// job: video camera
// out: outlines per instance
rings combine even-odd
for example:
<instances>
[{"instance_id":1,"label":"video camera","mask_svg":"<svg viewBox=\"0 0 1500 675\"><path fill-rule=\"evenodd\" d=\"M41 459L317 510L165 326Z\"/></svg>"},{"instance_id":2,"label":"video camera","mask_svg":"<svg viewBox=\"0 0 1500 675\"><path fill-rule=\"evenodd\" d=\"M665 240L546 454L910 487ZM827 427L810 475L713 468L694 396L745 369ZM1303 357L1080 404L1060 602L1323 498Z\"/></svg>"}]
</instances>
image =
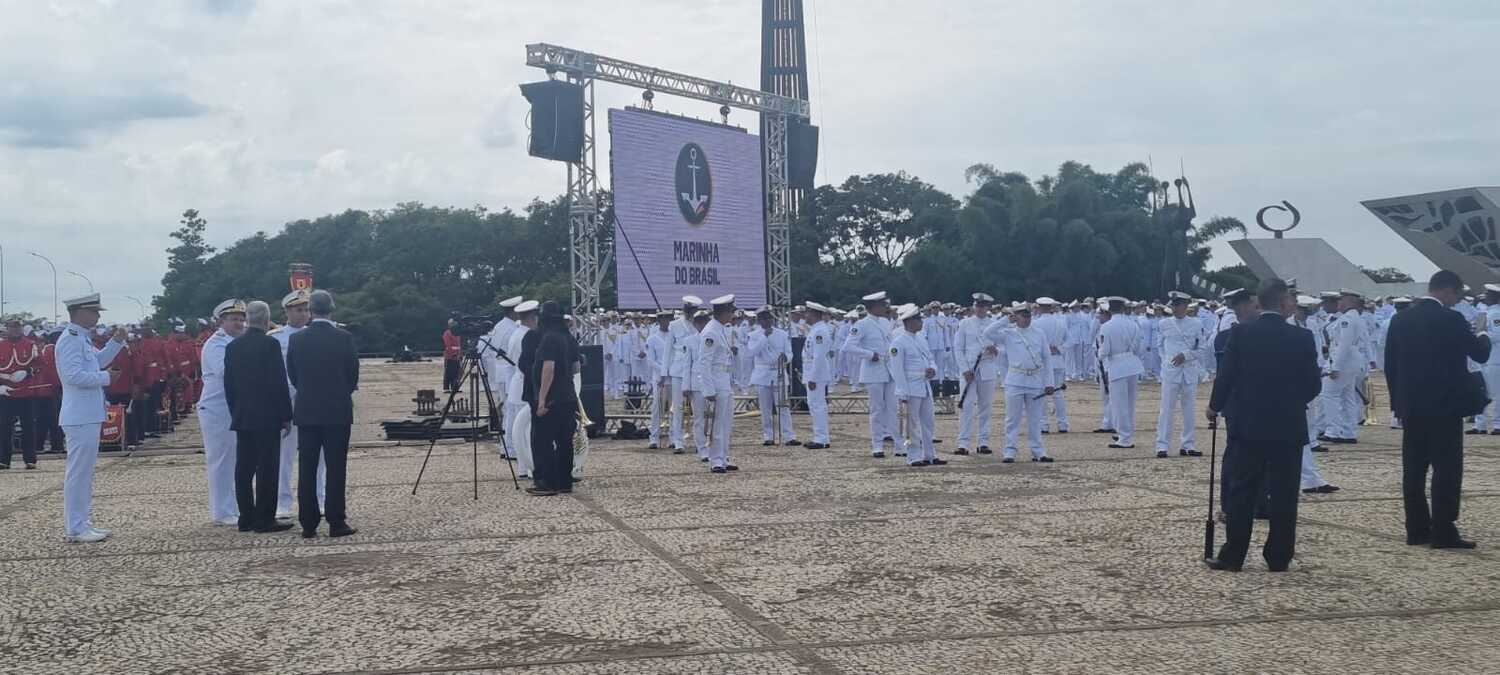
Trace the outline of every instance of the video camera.
<instances>
[{"instance_id":1,"label":"video camera","mask_svg":"<svg viewBox=\"0 0 1500 675\"><path fill-rule=\"evenodd\" d=\"M454 335L463 338L476 338L488 334L495 326L495 321L491 316L476 315L472 316L458 316L452 317L455 323L451 330Z\"/></svg>"}]
</instances>

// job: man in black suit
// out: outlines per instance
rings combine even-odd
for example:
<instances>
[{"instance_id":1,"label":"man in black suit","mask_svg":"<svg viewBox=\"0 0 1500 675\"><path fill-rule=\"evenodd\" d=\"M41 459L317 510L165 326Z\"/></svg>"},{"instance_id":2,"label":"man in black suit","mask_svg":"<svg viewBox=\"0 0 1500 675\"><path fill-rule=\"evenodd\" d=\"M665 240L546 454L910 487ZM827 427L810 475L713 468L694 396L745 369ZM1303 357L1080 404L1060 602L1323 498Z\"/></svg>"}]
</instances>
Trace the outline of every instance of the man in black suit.
<instances>
[{"instance_id":1,"label":"man in black suit","mask_svg":"<svg viewBox=\"0 0 1500 675\"><path fill-rule=\"evenodd\" d=\"M236 433L235 491L239 509L239 531L278 532L291 529L292 523L276 523L275 512L279 485L280 437L290 429L292 407L278 341L266 334L270 321L270 307L262 301L252 301L246 307L247 331L227 345L225 355L224 389L231 420L230 428Z\"/></svg>"},{"instance_id":2,"label":"man in black suit","mask_svg":"<svg viewBox=\"0 0 1500 675\"><path fill-rule=\"evenodd\" d=\"M1293 556L1302 446L1307 442L1306 407L1320 392L1320 377L1313 337L1310 331L1287 323L1284 318L1296 305L1285 282L1274 278L1263 281L1257 293L1262 316L1232 327L1206 415L1212 423L1225 408L1233 409L1235 418L1228 431L1235 450L1225 458L1223 470L1228 477L1224 507L1227 537L1217 557L1204 561L1215 570L1239 571L1247 553L1256 501L1269 494L1270 531L1263 553L1271 572L1286 571Z\"/></svg>"},{"instance_id":3,"label":"man in black suit","mask_svg":"<svg viewBox=\"0 0 1500 675\"><path fill-rule=\"evenodd\" d=\"M334 305L332 294L318 289L309 296L309 309L313 318L309 326L291 337L286 357L289 379L296 392L294 404L294 421L298 428L298 499L303 538L314 538L321 517L328 521L330 537L353 535L357 531L348 525L345 509L347 454L353 418L352 394L358 386L359 364L352 336L330 320ZM316 491L316 473L320 456L326 461L325 512L320 514Z\"/></svg>"},{"instance_id":4,"label":"man in black suit","mask_svg":"<svg viewBox=\"0 0 1500 675\"><path fill-rule=\"evenodd\" d=\"M1490 356L1491 343L1486 334L1474 335L1461 314L1450 309L1461 297L1462 280L1452 271L1440 270L1430 278L1428 295L1391 319L1385 350L1385 370L1394 415L1403 423L1402 458L1403 469L1402 484L1408 545L1430 544L1433 548L1473 549L1476 543L1461 538L1455 524L1459 514L1462 473L1462 418L1480 411L1464 398L1469 377L1465 357L1484 364ZM1426 492L1427 470L1432 468L1432 497L1430 514Z\"/></svg>"}]
</instances>

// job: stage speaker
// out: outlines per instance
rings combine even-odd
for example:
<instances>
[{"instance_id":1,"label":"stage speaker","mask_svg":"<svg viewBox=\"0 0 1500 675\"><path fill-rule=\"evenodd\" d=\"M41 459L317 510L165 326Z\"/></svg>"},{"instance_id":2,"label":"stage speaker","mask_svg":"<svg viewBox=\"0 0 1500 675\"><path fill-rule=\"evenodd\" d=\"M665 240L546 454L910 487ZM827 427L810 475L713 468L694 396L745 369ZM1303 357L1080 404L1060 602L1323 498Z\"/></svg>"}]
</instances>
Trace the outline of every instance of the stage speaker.
<instances>
[{"instance_id":1,"label":"stage speaker","mask_svg":"<svg viewBox=\"0 0 1500 675\"><path fill-rule=\"evenodd\" d=\"M815 188L815 179L817 160L819 133L818 127L794 117L788 125L788 181L791 187L810 190Z\"/></svg>"},{"instance_id":2,"label":"stage speaker","mask_svg":"<svg viewBox=\"0 0 1500 675\"><path fill-rule=\"evenodd\" d=\"M530 155L547 159L569 162L581 162L584 142L584 86L561 80L546 80L520 85L521 92L532 105L530 116L530 135L528 149Z\"/></svg>"},{"instance_id":3,"label":"stage speaker","mask_svg":"<svg viewBox=\"0 0 1500 675\"><path fill-rule=\"evenodd\" d=\"M604 359L601 345L581 345L580 350L583 361L581 369L581 386L579 396L585 412L594 425L587 430L588 438L594 438L605 429L606 422L604 392Z\"/></svg>"}]
</instances>

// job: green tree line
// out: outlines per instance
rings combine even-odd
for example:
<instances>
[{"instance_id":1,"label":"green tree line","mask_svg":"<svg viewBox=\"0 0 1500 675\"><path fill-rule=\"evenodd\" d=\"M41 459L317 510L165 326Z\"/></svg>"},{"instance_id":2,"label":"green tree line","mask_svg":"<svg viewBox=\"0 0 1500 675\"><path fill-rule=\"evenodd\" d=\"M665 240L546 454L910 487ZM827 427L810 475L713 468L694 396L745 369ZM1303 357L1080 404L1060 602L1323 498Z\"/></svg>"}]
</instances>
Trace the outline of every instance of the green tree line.
<instances>
[{"instance_id":1,"label":"green tree line","mask_svg":"<svg viewBox=\"0 0 1500 675\"><path fill-rule=\"evenodd\" d=\"M1105 174L1077 162L1066 162L1055 174L1036 179L978 164L965 172L975 191L960 200L906 173L860 175L815 189L791 235L793 296L848 308L871 289L888 289L901 301L964 300L977 288L1007 299L1115 294L1158 298L1197 274L1210 278L1208 243L1215 237L1246 230L1237 219L1216 217L1198 226L1183 202L1163 205L1155 200L1162 184L1139 162ZM316 286L335 292L339 320L348 324L365 351L439 348L442 325L450 315L491 312L498 299L514 295L565 300L570 296L567 205L562 198L533 201L520 210L438 207L404 202L389 210L355 210L287 223L277 233L258 232L219 251L205 243L210 222L195 210L186 210L175 231L162 293L153 299L157 321L203 317L225 297L260 298L275 303L289 290L288 265L297 261L314 265ZM604 305L614 303L612 274L603 291ZM609 222L607 193L603 222Z\"/></svg>"}]
</instances>

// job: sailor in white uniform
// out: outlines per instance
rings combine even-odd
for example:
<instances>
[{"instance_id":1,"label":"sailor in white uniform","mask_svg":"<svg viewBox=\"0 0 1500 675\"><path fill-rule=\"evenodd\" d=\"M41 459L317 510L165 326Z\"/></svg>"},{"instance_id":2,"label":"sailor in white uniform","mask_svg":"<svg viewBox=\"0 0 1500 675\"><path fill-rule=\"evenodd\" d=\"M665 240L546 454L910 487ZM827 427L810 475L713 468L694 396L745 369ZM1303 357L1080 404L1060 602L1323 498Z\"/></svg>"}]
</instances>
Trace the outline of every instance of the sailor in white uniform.
<instances>
[{"instance_id":1,"label":"sailor in white uniform","mask_svg":"<svg viewBox=\"0 0 1500 675\"><path fill-rule=\"evenodd\" d=\"M91 517L93 476L99 447L101 425L105 419L105 388L114 382L119 373L103 371L125 345L125 332L117 327L113 337L103 349L96 349L90 338L102 311L98 293L64 301L70 318L55 346L57 373L63 389L58 423L64 431L67 455L64 478L65 541L72 543L88 543L101 541L110 535L109 531L94 526Z\"/></svg>"},{"instance_id":2,"label":"sailor in white uniform","mask_svg":"<svg viewBox=\"0 0 1500 675\"><path fill-rule=\"evenodd\" d=\"M1158 457L1167 457L1172 447L1172 434L1174 423L1180 421L1182 431L1176 444L1180 456L1202 456L1201 451L1196 450L1193 408L1196 402L1196 394L1203 375L1200 361L1205 352L1204 346L1210 342L1199 319L1188 315L1187 308L1191 296L1179 291L1169 291L1169 299L1172 315L1162 320L1158 327L1159 343L1156 352L1160 357L1161 401L1157 427L1156 448Z\"/></svg>"},{"instance_id":3,"label":"sailor in white uniform","mask_svg":"<svg viewBox=\"0 0 1500 675\"><path fill-rule=\"evenodd\" d=\"M888 316L890 309L886 292L880 291L863 297L868 314L851 328L843 348L844 352L852 355L858 365L857 383L868 390L869 426L871 437L872 458L884 458L884 442L895 441L898 409L893 380L888 364L893 325Z\"/></svg>"},{"instance_id":4,"label":"sailor in white uniform","mask_svg":"<svg viewBox=\"0 0 1500 675\"><path fill-rule=\"evenodd\" d=\"M756 310L756 325L749 334L747 349L753 363L750 381L757 396L762 423L763 445L774 445L778 423L783 444L789 446L800 446L792 426L790 407L785 399L786 372L792 357L791 342L787 332L774 326L774 317L770 305L765 305Z\"/></svg>"},{"instance_id":5,"label":"sailor in white uniform","mask_svg":"<svg viewBox=\"0 0 1500 675\"><path fill-rule=\"evenodd\" d=\"M905 403L906 426L911 440L907 453L907 466L918 467L947 464L945 460L937 459L933 442L935 421L930 382L935 378L937 365L925 338L919 335L922 328L921 309L915 305L904 306L898 317L902 325L891 340L889 364L898 404Z\"/></svg>"},{"instance_id":6,"label":"sailor in white uniform","mask_svg":"<svg viewBox=\"0 0 1500 675\"><path fill-rule=\"evenodd\" d=\"M1031 325L1047 337L1051 366L1054 370L1051 380L1056 388L1067 380L1066 355L1068 326L1066 318L1058 312L1058 301L1046 296L1036 299L1036 311L1038 315L1032 321ZM1052 402L1053 415L1058 433L1068 433L1070 428L1065 389L1054 388L1053 394L1041 399L1044 412L1042 432L1049 433L1051 427L1045 418L1046 403Z\"/></svg>"},{"instance_id":7,"label":"sailor in white uniform","mask_svg":"<svg viewBox=\"0 0 1500 675\"><path fill-rule=\"evenodd\" d=\"M1138 322L1125 311L1126 299L1117 296L1108 298L1111 317L1100 329L1100 346L1099 357L1109 380L1109 406L1110 418L1117 435L1110 448L1134 448L1135 412L1138 380L1144 369L1143 363L1135 351L1140 339L1140 328Z\"/></svg>"},{"instance_id":8,"label":"sailor in white uniform","mask_svg":"<svg viewBox=\"0 0 1500 675\"><path fill-rule=\"evenodd\" d=\"M200 360L203 378L203 388L196 406L203 440L210 513L213 523L223 526L238 526L239 513L234 484L234 470L237 453L236 433L231 428L231 419L224 388L225 351L229 343L243 333L245 328L246 306L241 299L228 299L216 306L213 313L220 327L203 345Z\"/></svg>"},{"instance_id":9,"label":"sailor in white uniform","mask_svg":"<svg viewBox=\"0 0 1500 675\"><path fill-rule=\"evenodd\" d=\"M823 318L829 314L828 307L808 300L804 314L809 323L808 333L802 349L802 376L812 428L811 441L805 446L810 449L820 449L829 447L830 441L827 394L835 379L839 352L834 343L834 328Z\"/></svg>"},{"instance_id":10,"label":"sailor in white uniform","mask_svg":"<svg viewBox=\"0 0 1500 675\"><path fill-rule=\"evenodd\" d=\"M496 450L503 456L509 456L507 450L507 437L513 438L513 416L505 413L508 402L508 384L515 370L513 363L519 356L519 352L509 353L510 336L517 326L517 321L510 315L525 299L521 296L515 296L499 302L500 312L505 315L481 341L478 346L481 353L481 364L485 370L494 404L503 415L502 430L505 436L497 440ZM513 402L525 406L522 401Z\"/></svg>"},{"instance_id":11,"label":"sailor in white uniform","mask_svg":"<svg viewBox=\"0 0 1500 675\"><path fill-rule=\"evenodd\" d=\"M1052 462L1040 440L1045 414L1044 399L1055 392L1059 374L1056 364L1062 360L1051 353L1049 336L1033 324L1031 306L1018 302L1011 305L1011 318L1009 322L996 321L986 329L986 337L1001 348L1007 365L1003 382L1005 393L1005 442L1002 463L1014 463L1018 448L1018 437L1023 411L1025 415L1032 462Z\"/></svg>"},{"instance_id":12,"label":"sailor in white uniform","mask_svg":"<svg viewBox=\"0 0 1500 675\"><path fill-rule=\"evenodd\" d=\"M668 406L681 407L672 394L671 363L675 353L675 336L671 329L674 313L668 309L656 313L656 320L646 341L648 360L652 367L649 392L652 404L648 449L660 449L662 418L669 415ZM680 428L672 427L669 419L668 443L676 444L680 438Z\"/></svg>"},{"instance_id":13,"label":"sailor in white uniform","mask_svg":"<svg viewBox=\"0 0 1500 675\"><path fill-rule=\"evenodd\" d=\"M694 367L694 375L698 378L699 388L712 412L707 424L711 426L712 441L708 448L708 458L713 473L721 474L731 471L737 471L738 467L730 463L729 453L734 409L732 372L734 356L731 350L734 338L730 325L734 316L734 295L730 294L712 300L713 315L701 333L698 357Z\"/></svg>"},{"instance_id":14,"label":"sailor in white uniform","mask_svg":"<svg viewBox=\"0 0 1500 675\"><path fill-rule=\"evenodd\" d=\"M524 400L524 389L525 373L513 366L506 369L509 379L504 385L503 423L508 424L508 428L514 430L517 437L523 435L527 436L523 444L519 438L511 438L509 442L515 451L518 477L532 477L535 469L531 453L518 451L523 446L530 451L529 430L523 434L519 429L526 424L517 422L524 416L530 422L531 408ZM514 306L514 326L506 333L507 343L499 346L513 360L519 357L525 336L538 325L540 303L535 300L526 300Z\"/></svg>"},{"instance_id":15,"label":"sailor in white uniform","mask_svg":"<svg viewBox=\"0 0 1500 675\"><path fill-rule=\"evenodd\" d=\"M960 411L960 425L956 455L968 455L971 444L978 443L978 454L992 454L989 445L990 421L999 367L999 350L984 333L995 319L989 314L995 299L987 293L977 292L973 294L973 309L972 314L959 322L954 341L954 350L960 369L960 397L964 403Z\"/></svg>"},{"instance_id":16,"label":"sailor in white uniform","mask_svg":"<svg viewBox=\"0 0 1500 675\"><path fill-rule=\"evenodd\" d=\"M670 442L675 454L683 454L685 445L684 441L683 422L686 394L691 388L689 377L691 365L685 341L691 336L696 336L698 331L693 325L693 317L704 302L696 296L689 295L682 297L683 307L681 316L673 320L669 326L673 347L668 366L671 382L671 403Z\"/></svg>"}]
</instances>

